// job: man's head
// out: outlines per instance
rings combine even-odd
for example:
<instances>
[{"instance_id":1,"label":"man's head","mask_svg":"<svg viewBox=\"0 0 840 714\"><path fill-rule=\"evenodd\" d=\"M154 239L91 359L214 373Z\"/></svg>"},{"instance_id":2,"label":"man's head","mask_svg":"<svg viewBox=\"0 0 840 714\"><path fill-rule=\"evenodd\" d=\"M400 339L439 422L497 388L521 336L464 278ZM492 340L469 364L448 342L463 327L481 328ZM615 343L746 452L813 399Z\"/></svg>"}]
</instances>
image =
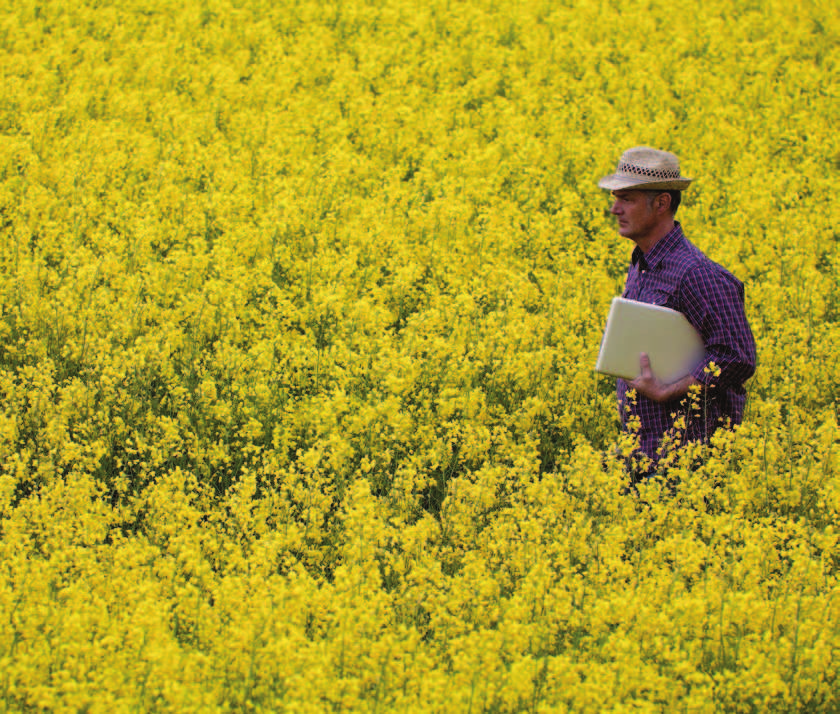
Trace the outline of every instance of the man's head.
<instances>
[{"instance_id":1,"label":"man's head","mask_svg":"<svg viewBox=\"0 0 840 714\"><path fill-rule=\"evenodd\" d=\"M611 212L617 218L619 234L633 240L645 253L673 227L675 214L681 200L681 191L687 187L692 179L681 176L678 158L672 153L645 147L636 147L623 153L615 173L605 177L599 183L600 187L611 191L614 199Z\"/></svg>"}]
</instances>

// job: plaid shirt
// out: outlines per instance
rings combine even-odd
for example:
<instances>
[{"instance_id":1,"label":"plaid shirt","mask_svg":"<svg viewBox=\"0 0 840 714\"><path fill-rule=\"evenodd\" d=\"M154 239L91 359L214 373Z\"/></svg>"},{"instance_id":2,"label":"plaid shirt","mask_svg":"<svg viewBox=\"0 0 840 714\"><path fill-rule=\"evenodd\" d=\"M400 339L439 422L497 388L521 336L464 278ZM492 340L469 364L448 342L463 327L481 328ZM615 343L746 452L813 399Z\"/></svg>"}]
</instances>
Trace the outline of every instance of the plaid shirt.
<instances>
[{"instance_id":1,"label":"plaid shirt","mask_svg":"<svg viewBox=\"0 0 840 714\"><path fill-rule=\"evenodd\" d=\"M743 383L754 374L756 363L755 342L744 311L744 285L728 271L708 258L685 238L680 224L675 221L675 227L645 255L638 247L634 248L623 297L671 308L683 313L701 335L706 349L705 360L691 373L703 386L698 405L691 407L686 397L659 404L639 394L631 401L626 380L618 379L617 392L622 427L627 430L630 417L639 417L640 450L654 461L658 461L660 443L666 433L677 444L685 440L706 440L719 424L729 420L731 424L741 423L746 397ZM674 429L675 420L682 416L686 417L684 429ZM712 360L720 371L717 376L706 369Z\"/></svg>"}]
</instances>

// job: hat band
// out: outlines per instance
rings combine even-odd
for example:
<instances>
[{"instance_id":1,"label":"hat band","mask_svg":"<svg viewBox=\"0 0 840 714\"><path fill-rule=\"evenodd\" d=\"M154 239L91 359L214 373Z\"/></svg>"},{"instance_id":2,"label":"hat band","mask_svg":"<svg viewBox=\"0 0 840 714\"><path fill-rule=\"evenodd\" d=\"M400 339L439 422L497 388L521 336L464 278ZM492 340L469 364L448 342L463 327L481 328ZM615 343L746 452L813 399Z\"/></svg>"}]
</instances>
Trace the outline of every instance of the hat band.
<instances>
[{"instance_id":1,"label":"hat band","mask_svg":"<svg viewBox=\"0 0 840 714\"><path fill-rule=\"evenodd\" d=\"M642 167L622 162L619 162L617 173L622 173L633 174L646 177L660 179L680 179L680 174L679 169L675 170L657 169Z\"/></svg>"}]
</instances>

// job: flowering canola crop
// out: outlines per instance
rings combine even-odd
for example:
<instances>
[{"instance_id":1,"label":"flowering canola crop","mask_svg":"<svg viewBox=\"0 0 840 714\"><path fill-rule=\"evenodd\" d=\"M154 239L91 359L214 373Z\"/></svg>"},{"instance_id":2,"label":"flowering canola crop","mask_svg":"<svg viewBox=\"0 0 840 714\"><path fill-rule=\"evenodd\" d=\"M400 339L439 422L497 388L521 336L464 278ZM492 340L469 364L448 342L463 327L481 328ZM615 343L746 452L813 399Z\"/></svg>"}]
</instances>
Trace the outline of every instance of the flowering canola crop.
<instances>
[{"instance_id":1,"label":"flowering canola crop","mask_svg":"<svg viewBox=\"0 0 840 714\"><path fill-rule=\"evenodd\" d=\"M735 0L606 2L218 0L0 0L0 701L3 711L474 711L838 711L839 697L840 239L838 232L838 16L832 3ZM598 178L612 171L622 150L641 144L672 150L694 182L678 215L690 239L743 280L759 358L743 426L673 458L667 485L653 482L625 495L613 381L592 371L610 298L620 292L632 245L617 236Z\"/></svg>"}]
</instances>

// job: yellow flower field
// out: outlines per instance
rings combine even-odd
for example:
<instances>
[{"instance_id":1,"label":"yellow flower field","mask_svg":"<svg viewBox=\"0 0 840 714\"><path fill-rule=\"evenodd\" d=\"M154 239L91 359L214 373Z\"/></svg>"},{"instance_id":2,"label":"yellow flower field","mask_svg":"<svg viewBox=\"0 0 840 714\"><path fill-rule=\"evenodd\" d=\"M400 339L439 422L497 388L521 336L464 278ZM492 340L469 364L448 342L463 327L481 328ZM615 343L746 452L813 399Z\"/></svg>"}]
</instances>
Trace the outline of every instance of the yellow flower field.
<instances>
[{"instance_id":1,"label":"yellow flower field","mask_svg":"<svg viewBox=\"0 0 840 714\"><path fill-rule=\"evenodd\" d=\"M185 712L246 711L602 712L837 711L840 707L840 306L838 12L827 0L630 1L284 0L0 0L0 711ZM743 426L706 444L700 467L688 448L670 464L675 490L653 482L626 496L613 380L592 371L609 302L621 289L632 245L616 234L606 193L596 187L626 147L642 144L672 150L694 181L678 214L690 239L743 280L759 358Z\"/></svg>"}]
</instances>

